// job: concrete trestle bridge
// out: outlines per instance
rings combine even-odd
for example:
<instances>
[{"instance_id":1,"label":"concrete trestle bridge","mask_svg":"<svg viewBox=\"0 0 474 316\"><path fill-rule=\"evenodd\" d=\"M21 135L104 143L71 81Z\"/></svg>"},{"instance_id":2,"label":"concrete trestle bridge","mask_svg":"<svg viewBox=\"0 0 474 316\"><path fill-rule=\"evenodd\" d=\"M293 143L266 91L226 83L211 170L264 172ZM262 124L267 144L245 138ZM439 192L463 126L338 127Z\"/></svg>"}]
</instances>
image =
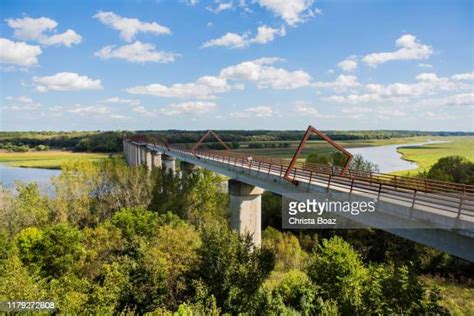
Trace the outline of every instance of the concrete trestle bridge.
<instances>
[{"instance_id":1,"label":"concrete trestle bridge","mask_svg":"<svg viewBox=\"0 0 474 316\"><path fill-rule=\"evenodd\" d=\"M350 169L316 164L297 162L295 154L294 161L254 156L250 159L247 155L226 150L211 150L199 148L203 140L211 133L228 149L226 145L213 132L209 132L192 149L182 145L172 145L142 136L135 136L123 141L124 155L129 165L144 165L150 169L157 167L175 173L176 160L180 160L182 173L193 172L196 166L210 170L229 178L229 189L232 227L243 234L251 234L256 245L261 244L261 195L265 190L273 192L294 200L299 200L312 194L327 194L340 200L369 199L376 201L377 211L367 216L350 218L366 226L375 227L422 244L433 247L464 259L474 262L474 186L371 172L363 172ZM302 149L303 141L298 150Z\"/></svg>"}]
</instances>

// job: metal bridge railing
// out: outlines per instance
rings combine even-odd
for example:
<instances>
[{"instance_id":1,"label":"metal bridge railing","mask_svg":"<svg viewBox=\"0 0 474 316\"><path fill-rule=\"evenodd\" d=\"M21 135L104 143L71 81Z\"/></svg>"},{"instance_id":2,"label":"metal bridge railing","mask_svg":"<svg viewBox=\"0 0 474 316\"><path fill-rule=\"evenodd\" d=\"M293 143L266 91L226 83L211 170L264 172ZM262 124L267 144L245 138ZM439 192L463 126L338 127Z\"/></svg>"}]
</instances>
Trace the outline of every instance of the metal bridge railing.
<instances>
[{"instance_id":1,"label":"metal bridge railing","mask_svg":"<svg viewBox=\"0 0 474 316\"><path fill-rule=\"evenodd\" d=\"M349 169L346 173L342 173L342 168L318 164L298 162L289 172L296 184L301 183L320 184L330 188L339 188L351 192L357 192L375 195L379 198L382 197L394 199L402 202L409 203L411 207L422 206L455 214L458 218L462 215L474 217L474 186L433 180L399 176L374 172L367 172ZM249 155L228 151L198 149L193 152L184 145L172 145L155 142L154 145L170 151L175 151L201 159L206 159L255 171L283 177L289 165L289 161L275 158L256 156L251 155L252 159L248 159Z\"/></svg>"}]
</instances>

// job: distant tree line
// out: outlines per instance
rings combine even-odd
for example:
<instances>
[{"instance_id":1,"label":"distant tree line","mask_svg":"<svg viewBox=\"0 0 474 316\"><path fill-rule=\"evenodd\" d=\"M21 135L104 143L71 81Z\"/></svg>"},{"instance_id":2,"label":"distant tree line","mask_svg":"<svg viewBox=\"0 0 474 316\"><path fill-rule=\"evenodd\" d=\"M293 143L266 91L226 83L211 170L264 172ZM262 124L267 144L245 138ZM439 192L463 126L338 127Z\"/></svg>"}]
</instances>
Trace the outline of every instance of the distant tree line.
<instances>
[{"instance_id":1,"label":"distant tree line","mask_svg":"<svg viewBox=\"0 0 474 316\"><path fill-rule=\"evenodd\" d=\"M284 143L277 143L271 142L267 142L265 143L250 143L248 144L248 148L256 149L265 148L290 148L291 146L291 144L286 142Z\"/></svg>"},{"instance_id":2,"label":"distant tree line","mask_svg":"<svg viewBox=\"0 0 474 316\"><path fill-rule=\"evenodd\" d=\"M40 144L33 147L20 143L17 145L11 144L13 143L8 143L6 144L0 143L0 149L6 150L10 152L27 152L31 150L40 151L45 151L49 150L49 146Z\"/></svg>"},{"instance_id":3,"label":"distant tree line","mask_svg":"<svg viewBox=\"0 0 474 316\"><path fill-rule=\"evenodd\" d=\"M123 136L142 135L150 135L169 143L194 144L200 140L206 131L184 131L180 130L150 131L145 130L133 132L121 131L62 132L0 132L0 143L10 143L16 146L26 145L32 147L43 145L53 148L61 148L79 151L96 152L118 152L122 150L122 140ZM237 149L242 142L250 143L248 148L288 148L287 141L298 141L302 138L304 131L241 130L219 130L217 132L230 148ZM355 140L384 139L421 136L473 136L474 132L441 132L384 130L366 131L330 131L323 131L334 140ZM214 138L209 138L203 143L208 148L219 149L219 144Z\"/></svg>"}]
</instances>

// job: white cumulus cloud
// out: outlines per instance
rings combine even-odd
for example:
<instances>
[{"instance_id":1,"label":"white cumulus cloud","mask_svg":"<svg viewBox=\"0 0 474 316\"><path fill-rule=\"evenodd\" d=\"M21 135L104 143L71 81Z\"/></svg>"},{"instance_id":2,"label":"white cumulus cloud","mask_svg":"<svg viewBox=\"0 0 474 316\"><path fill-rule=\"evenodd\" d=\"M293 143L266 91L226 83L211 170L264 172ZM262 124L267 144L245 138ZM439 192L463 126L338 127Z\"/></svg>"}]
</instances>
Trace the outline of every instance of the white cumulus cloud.
<instances>
[{"instance_id":1,"label":"white cumulus cloud","mask_svg":"<svg viewBox=\"0 0 474 316\"><path fill-rule=\"evenodd\" d=\"M4 107L4 109L8 109L12 111L30 111L38 109L41 105L39 102L35 102L32 98L25 96L11 97L13 96L8 96L4 98L7 102L7 106Z\"/></svg>"},{"instance_id":2,"label":"white cumulus cloud","mask_svg":"<svg viewBox=\"0 0 474 316\"><path fill-rule=\"evenodd\" d=\"M351 72L357 69L358 64L357 63L354 56L352 56L338 63L337 66L345 72Z\"/></svg>"},{"instance_id":3,"label":"white cumulus cloud","mask_svg":"<svg viewBox=\"0 0 474 316\"><path fill-rule=\"evenodd\" d=\"M360 84L357 77L352 75L348 75L340 74L334 81L324 82L318 81L311 84L315 87L318 88L332 89L338 91L342 91L346 90L350 88L354 88L360 86Z\"/></svg>"},{"instance_id":4,"label":"white cumulus cloud","mask_svg":"<svg viewBox=\"0 0 474 316\"><path fill-rule=\"evenodd\" d=\"M321 12L318 8L313 9L314 0L257 0L258 4L273 13L277 16L282 18L288 25L293 26L299 23L303 22L308 18L321 13Z\"/></svg>"},{"instance_id":5,"label":"white cumulus cloud","mask_svg":"<svg viewBox=\"0 0 474 316\"><path fill-rule=\"evenodd\" d=\"M259 88L271 88L279 90L294 89L307 86L311 83L311 76L307 73L301 70L291 71L281 68L274 67L273 64L282 60L278 58L261 58L254 60L248 61L232 66L227 67L221 70L220 77L232 80L250 81L254 81Z\"/></svg>"},{"instance_id":6,"label":"white cumulus cloud","mask_svg":"<svg viewBox=\"0 0 474 316\"><path fill-rule=\"evenodd\" d=\"M89 114L96 115L103 115L111 113L111 109L105 106L97 105L99 106L85 106L78 104L76 104L71 108L67 110L68 112L81 115L91 115Z\"/></svg>"},{"instance_id":7,"label":"white cumulus cloud","mask_svg":"<svg viewBox=\"0 0 474 316\"><path fill-rule=\"evenodd\" d=\"M117 97L110 97L112 98L108 98L101 101L104 103L123 104L131 105L132 106L136 106L140 104L141 103L140 100L136 99L125 99Z\"/></svg>"},{"instance_id":8,"label":"white cumulus cloud","mask_svg":"<svg viewBox=\"0 0 474 316\"><path fill-rule=\"evenodd\" d=\"M382 84L372 83L364 85L360 85L357 92L353 92L347 95L334 95L323 98L324 100L337 103L354 104L381 102L387 102L406 103L411 101L419 105L435 106L440 105L468 105L472 104L472 94L468 93L463 93L446 97L444 94L457 91L472 91L472 84L456 79L457 74L450 77L441 77L433 73L421 73L416 76L416 81L412 83L402 83L398 82L384 85ZM432 95L441 95L433 99ZM465 78L464 74L460 74L461 78Z\"/></svg>"},{"instance_id":9,"label":"white cumulus cloud","mask_svg":"<svg viewBox=\"0 0 474 316\"><path fill-rule=\"evenodd\" d=\"M161 97L191 99L214 99L216 95L234 90L240 90L244 89L243 82L247 81L251 82L255 82L258 88L270 88L280 90L294 89L311 85L311 76L302 70L291 71L281 68L274 67L273 64L283 59L272 57L264 57L224 68L220 72L218 76L204 76L197 79L196 81L187 83L176 83L169 85L165 85L158 83L147 85L131 87L125 90L131 94L151 95Z\"/></svg>"},{"instance_id":10,"label":"white cumulus cloud","mask_svg":"<svg viewBox=\"0 0 474 316\"><path fill-rule=\"evenodd\" d=\"M334 116L320 113L316 108L305 102L296 102L293 109L298 115L312 116L316 118L334 118Z\"/></svg>"},{"instance_id":11,"label":"white cumulus cloud","mask_svg":"<svg viewBox=\"0 0 474 316\"><path fill-rule=\"evenodd\" d=\"M167 86L160 84L153 84L142 86L137 86L129 88L126 91L131 94L149 95L172 98L194 99L210 99L215 98L215 94L222 93L238 88L229 84L226 79L210 76L205 76L198 79L197 81L189 83L178 83Z\"/></svg>"},{"instance_id":12,"label":"white cumulus cloud","mask_svg":"<svg viewBox=\"0 0 474 316\"><path fill-rule=\"evenodd\" d=\"M95 90L102 89L101 80L97 79L95 80L90 78L86 76L82 76L76 73L68 72L62 72L51 76L47 76L41 77L36 76L32 79L35 85L37 91L41 92L52 91L63 91L86 90Z\"/></svg>"},{"instance_id":13,"label":"white cumulus cloud","mask_svg":"<svg viewBox=\"0 0 474 316\"><path fill-rule=\"evenodd\" d=\"M247 34L240 35L235 33L229 32L222 36L222 37L210 40L202 44L202 48L216 47L239 48L247 47L251 44L265 44L274 40L276 36L281 36L281 37L286 35L286 31L284 27L278 28L274 28L264 25L257 28L257 34L252 38Z\"/></svg>"},{"instance_id":14,"label":"white cumulus cloud","mask_svg":"<svg viewBox=\"0 0 474 316\"><path fill-rule=\"evenodd\" d=\"M244 47L248 45L248 41L246 36L245 35L241 35L234 33L229 32L222 36L222 37L210 40L202 44L203 49L204 48L220 46L222 47L239 48Z\"/></svg>"},{"instance_id":15,"label":"white cumulus cloud","mask_svg":"<svg viewBox=\"0 0 474 316\"><path fill-rule=\"evenodd\" d=\"M274 28L264 25L257 28L257 32L256 36L252 39L251 38L250 43L254 43L265 44L265 43L273 41L275 38L275 36L284 36L286 35L286 31L284 27L278 28Z\"/></svg>"},{"instance_id":16,"label":"white cumulus cloud","mask_svg":"<svg viewBox=\"0 0 474 316\"><path fill-rule=\"evenodd\" d=\"M396 45L399 49L395 51L389 52L373 53L365 56L362 60L366 64L371 67L377 67L377 65L390 61L399 60L424 60L429 58L433 54L433 50L431 46L423 44L417 41L415 36L408 34L402 36L396 40Z\"/></svg>"},{"instance_id":17,"label":"white cumulus cloud","mask_svg":"<svg viewBox=\"0 0 474 316\"><path fill-rule=\"evenodd\" d=\"M265 118L272 117L274 113L273 109L271 107L267 106L257 106L259 107L254 107L248 108L241 112L234 112L230 113L230 116L236 118L247 118L252 117Z\"/></svg>"},{"instance_id":18,"label":"white cumulus cloud","mask_svg":"<svg viewBox=\"0 0 474 316\"><path fill-rule=\"evenodd\" d=\"M467 106L474 107L474 93L460 93L462 94L457 94L441 97L434 98L424 99L418 102L417 105L424 106L431 106L429 107L438 106Z\"/></svg>"},{"instance_id":19,"label":"white cumulus cloud","mask_svg":"<svg viewBox=\"0 0 474 316\"><path fill-rule=\"evenodd\" d=\"M23 42L15 42L4 38L0 38L0 63L11 64L21 66L29 66L34 65L38 63L38 57L42 52L41 47L33 45L29 45Z\"/></svg>"},{"instance_id":20,"label":"white cumulus cloud","mask_svg":"<svg viewBox=\"0 0 474 316\"><path fill-rule=\"evenodd\" d=\"M120 37L124 40L130 42L134 39L135 35L140 32L147 33L151 33L157 35L167 34L171 34L171 30L167 27L161 25L155 22L143 22L135 18L128 18L120 16L112 12L107 12L99 11L94 17L104 24L120 32Z\"/></svg>"},{"instance_id":21,"label":"white cumulus cloud","mask_svg":"<svg viewBox=\"0 0 474 316\"><path fill-rule=\"evenodd\" d=\"M474 72L466 72L468 73L456 74L451 77L454 80L474 80Z\"/></svg>"},{"instance_id":22,"label":"white cumulus cloud","mask_svg":"<svg viewBox=\"0 0 474 316\"><path fill-rule=\"evenodd\" d=\"M67 30L63 33L58 34L54 33L58 24L56 21L49 18L43 17L38 18L24 17L25 18L11 19L6 19L7 24L14 30L14 36L19 39L27 41L35 41L41 44L49 46L50 45L63 45L69 47L75 44L79 44L83 38L74 31L70 29Z\"/></svg>"},{"instance_id":23,"label":"white cumulus cloud","mask_svg":"<svg viewBox=\"0 0 474 316\"><path fill-rule=\"evenodd\" d=\"M204 114L213 110L217 107L217 104L213 102L197 101L192 101L188 102L177 103L171 104L161 110L161 113L168 116L173 116L187 114L196 115L200 115Z\"/></svg>"},{"instance_id":24,"label":"white cumulus cloud","mask_svg":"<svg viewBox=\"0 0 474 316\"><path fill-rule=\"evenodd\" d=\"M122 59L126 60L130 62L137 63L153 62L166 63L173 62L178 55L174 53L161 51L157 51L155 45L147 43L141 43L139 40L134 43L117 47L112 45L104 47L100 50L95 53L94 55L102 59Z\"/></svg>"},{"instance_id":25,"label":"white cumulus cloud","mask_svg":"<svg viewBox=\"0 0 474 316\"><path fill-rule=\"evenodd\" d=\"M234 6L232 2L218 2L216 7L214 8L213 8L210 6L209 5L208 10L213 11L211 12L218 13L227 10L232 9Z\"/></svg>"}]
</instances>

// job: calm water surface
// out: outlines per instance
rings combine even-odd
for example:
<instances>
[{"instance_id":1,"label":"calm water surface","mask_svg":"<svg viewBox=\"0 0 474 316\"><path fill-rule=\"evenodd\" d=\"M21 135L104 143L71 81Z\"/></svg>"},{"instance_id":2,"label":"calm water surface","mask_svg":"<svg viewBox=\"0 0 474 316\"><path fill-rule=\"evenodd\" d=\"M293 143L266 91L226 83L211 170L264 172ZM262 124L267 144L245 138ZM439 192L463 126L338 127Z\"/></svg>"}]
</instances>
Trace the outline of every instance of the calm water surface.
<instances>
[{"instance_id":1,"label":"calm water surface","mask_svg":"<svg viewBox=\"0 0 474 316\"><path fill-rule=\"evenodd\" d=\"M13 167L5 165L0 164L0 182L4 187L9 188L13 188L16 181L26 182L30 182L35 181L43 192L52 192L51 177L60 175L60 170L43 169L35 168L29 168Z\"/></svg>"},{"instance_id":2,"label":"calm water surface","mask_svg":"<svg viewBox=\"0 0 474 316\"><path fill-rule=\"evenodd\" d=\"M448 141L427 141L429 142L410 144L401 144L381 146L371 147L360 147L350 148L347 150L353 154L358 154L362 155L365 159L371 161L379 166L380 172L385 173L407 170L412 170L418 168L418 165L416 163L408 161L402 159L402 155L397 152L397 148L407 146L422 146L428 144L433 144L444 143Z\"/></svg>"}]
</instances>

